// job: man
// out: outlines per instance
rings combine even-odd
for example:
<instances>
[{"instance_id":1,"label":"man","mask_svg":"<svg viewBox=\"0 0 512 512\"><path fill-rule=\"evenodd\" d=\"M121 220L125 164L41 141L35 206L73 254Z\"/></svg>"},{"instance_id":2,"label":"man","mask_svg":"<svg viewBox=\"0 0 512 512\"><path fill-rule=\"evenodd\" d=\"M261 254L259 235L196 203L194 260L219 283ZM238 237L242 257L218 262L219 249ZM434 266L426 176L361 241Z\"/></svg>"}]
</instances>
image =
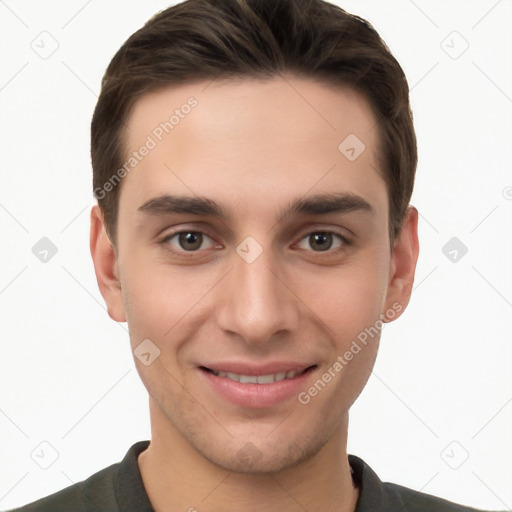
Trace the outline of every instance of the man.
<instances>
[{"instance_id":1,"label":"man","mask_svg":"<svg viewBox=\"0 0 512 512\"><path fill-rule=\"evenodd\" d=\"M399 317L409 302L418 254L417 211L410 205L417 157L407 83L401 68L369 23L320 0L189 0L155 16L123 45L108 67L92 123L92 158L97 205L91 211L91 251L99 287L112 319L128 323L136 366L150 396L151 442L136 443L122 461L65 490L20 509L26 511L254 511L468 511L472 509L393 484L384 484L364 461L347 453L348 412L367 381L375 360L383 324Z\"/></svg>"}]
</instances>

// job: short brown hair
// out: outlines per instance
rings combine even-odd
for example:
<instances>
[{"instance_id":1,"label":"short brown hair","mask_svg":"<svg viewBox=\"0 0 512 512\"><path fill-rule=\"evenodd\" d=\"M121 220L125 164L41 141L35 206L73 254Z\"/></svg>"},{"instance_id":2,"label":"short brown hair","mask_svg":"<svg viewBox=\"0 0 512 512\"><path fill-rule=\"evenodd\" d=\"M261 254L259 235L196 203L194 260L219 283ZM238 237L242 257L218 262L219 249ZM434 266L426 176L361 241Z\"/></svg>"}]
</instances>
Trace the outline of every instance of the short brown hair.
<instances>
[{"instance_id":1,"label":"short brown hair","mask_svg":"<svg viewBox=\"0 0 512 512\"><path fill-rule=\"evenodd\" d=\"M389 240L393 241L399 231L412 193L417 162L416 140L409 103L409 89L404 72L376 31L367 21L323 0L187 0L157 14L127 40L112 59L103 78L101 91L93 116L91 128L91 152L95 195L104 214L107 232L112 243L116 244L116 228L120 185L103 188L123 164L124 151L122 143L123 128L137 99L150 90L165 85L177 85L217 78L249 77L267 79L285 72L322 81L330 85L348 86L363 94L373 108L379 128L382 171L386 182L389 198Z\"/></svg>"}]
</instances>

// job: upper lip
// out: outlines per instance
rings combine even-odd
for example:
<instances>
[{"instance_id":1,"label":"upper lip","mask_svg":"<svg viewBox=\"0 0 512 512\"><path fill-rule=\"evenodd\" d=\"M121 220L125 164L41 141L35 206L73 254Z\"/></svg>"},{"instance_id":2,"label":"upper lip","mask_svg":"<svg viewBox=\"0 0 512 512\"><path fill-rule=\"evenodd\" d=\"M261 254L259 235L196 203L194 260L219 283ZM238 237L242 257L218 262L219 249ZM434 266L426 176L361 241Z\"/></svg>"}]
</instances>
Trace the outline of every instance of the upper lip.
<instances>
[{"instance_id":1,"label":"upper lip","mask_svg":"<svg viewBox=\"0 0 512 512\"><path fill-rule=\"evenodd\" d=\"M199 366L210 370L229 372L240 375L253 376L260 376L292 371L300 373L315 365L314 363L307 363L291 361L280 361L278 362L271 362L263 364L258 364L243 362L223 362L202 364Z\"/></svg>"}]
</instances>

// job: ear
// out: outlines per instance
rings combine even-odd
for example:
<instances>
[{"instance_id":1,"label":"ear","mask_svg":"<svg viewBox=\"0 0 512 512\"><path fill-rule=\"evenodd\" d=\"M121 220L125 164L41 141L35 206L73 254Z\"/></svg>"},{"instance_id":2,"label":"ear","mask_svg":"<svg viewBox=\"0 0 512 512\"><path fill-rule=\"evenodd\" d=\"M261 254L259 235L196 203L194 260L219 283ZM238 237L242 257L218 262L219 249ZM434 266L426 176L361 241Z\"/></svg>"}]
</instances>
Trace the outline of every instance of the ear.
<instances>
[{"instance_id":1,"label":"ear","mask_svg":"<svg viewBox=\"0 0 512 512\"><path fill-rule=\"evenodd\" d=\"M402 226L394 244L391 256L388 289L385 304L385 312L393 312L393 314L388 315L386 321L391 321L399 317L408 305L412 290L419 251L419 245L417 228L418 222L418 212L415 207L409 206L406 212Z\"/></svg>"},{"instance_id":2,"label":"ear","mask_svg":"<svg viewBox=\"0 0 512 512\"><path fill-rule=\"evenodd\" d=\"M90 250L94 265L96 277L100 291L106 303L109 316L114 320L118 322L125 322L126 320L119 276L117 257L112 244L106 232L103 214L99 206L95 205L91 211L90 242Z\"/></svg>"}]
</instances>

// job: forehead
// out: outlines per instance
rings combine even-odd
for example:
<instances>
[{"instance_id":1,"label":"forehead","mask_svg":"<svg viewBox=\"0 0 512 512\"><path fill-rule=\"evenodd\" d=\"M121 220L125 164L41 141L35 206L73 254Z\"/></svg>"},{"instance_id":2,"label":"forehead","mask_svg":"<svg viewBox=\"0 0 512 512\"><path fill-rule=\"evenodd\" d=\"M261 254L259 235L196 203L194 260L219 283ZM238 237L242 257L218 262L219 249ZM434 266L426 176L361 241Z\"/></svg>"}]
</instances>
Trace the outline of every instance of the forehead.
<instances>
[{"instance_id":1,"label":"forehead","mask_svg":"<svg viewBox=\"0 0 512 512\"><path fill-rule=\"evenodd\" d=\"M338 190L351 192L363 196L375 196L374 201L387 200L382 196L385 185L380 175L377 152L378 136L375 117L368 103L362 95L351 89L331 86L308 79L283 76L264 81L255 79L226 80L167 87L148 93L137 100L128 121L124 146L127 159L145 145L149 148L124 179L121 195L141 204L150 197L165 193L201 195L236 200L240 203L245 199L263 196L269 201L283 195L298 196L314 188L316 192Z\"/></svg>"},{"instance_id":2,"label":"forehead","mask_svg":"<svg viewBox=\"0 0 512 512\"><path fill-rule=\"evenodd\" d=\"M325 135L329 140L335 132L338 138L349 133L355 133L371 146L375 135L375 117L364 96L348 87L337 87L313 80L291 76L279 76L265 81L251 78L216 80L185 85L164 87L145 94L135 102L128 122L127 147L135 145L140 137L151 133L159 139L158 125L171 122L173 136L186 135L192 130L197 139L204 133L209 139L213 134L216 139L240 139L249 134L258 135L258 141L264 135L267 140L290 138L304 140L316 139L317 145ZM190 109L188 104L193 102L195 106ZM187 123L181 122L188 117Z\"/></svg>"}]
</instances>

